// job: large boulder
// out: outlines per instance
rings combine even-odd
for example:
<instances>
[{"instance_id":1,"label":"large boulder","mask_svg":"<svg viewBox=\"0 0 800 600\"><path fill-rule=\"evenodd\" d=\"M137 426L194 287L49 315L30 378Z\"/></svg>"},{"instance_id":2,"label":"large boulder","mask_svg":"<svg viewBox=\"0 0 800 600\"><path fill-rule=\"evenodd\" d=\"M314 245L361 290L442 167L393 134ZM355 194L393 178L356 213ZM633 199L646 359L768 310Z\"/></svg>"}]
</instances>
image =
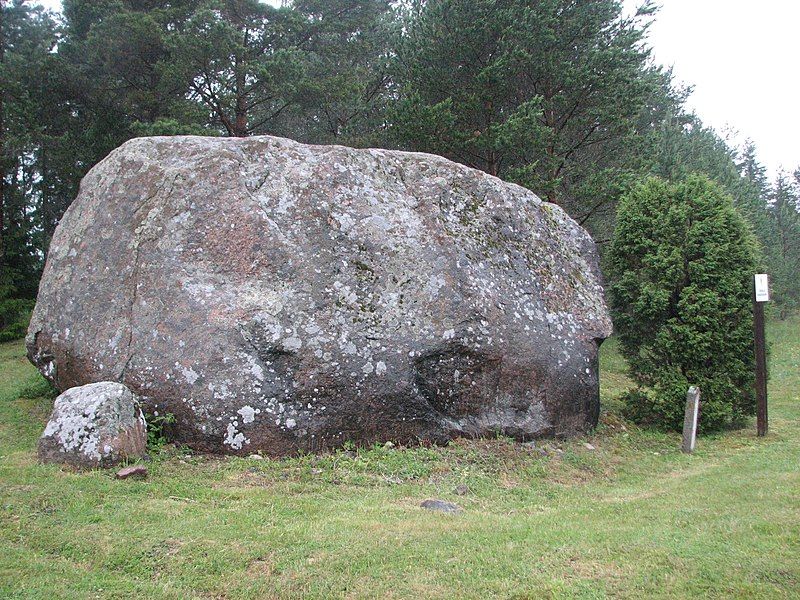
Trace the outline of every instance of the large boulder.
<instances>
[{"instance_id":1,"label":"large boulder","mask_svg":"<svg viewBox=\"0 0 800 600\"><path fill-rule=\"evenodd\" d=\"M41 462L67 464L81 468L108 467L127 460L137 459L145 456L147 439L145 419L137 398L125 385L114 382L99 382L69 389L56 398L52 414L38 445L38 455Z\"/></svg>"},{"instance_id":2,"label":"large boulder","mask_svg":"<svg viewBox=\"0 0 800 600\"><path fill-rule=\"evenodd\" d=\"M54 235L27 340L30 360L60 389L102 380L122 381L141 397L148 411L174 414L176 439L200 450L244 454L260 451L274 455L323 449L348 441L444 441L454 436L507 435L520 439L572 434L590 429L598 418L598 345L611 331L593 242L587 233L555 205L545 203L528 190L434 155L307 145L272 137L248 138L162 137L130 140L90 171Z\"/></svg>"}]
</instances>

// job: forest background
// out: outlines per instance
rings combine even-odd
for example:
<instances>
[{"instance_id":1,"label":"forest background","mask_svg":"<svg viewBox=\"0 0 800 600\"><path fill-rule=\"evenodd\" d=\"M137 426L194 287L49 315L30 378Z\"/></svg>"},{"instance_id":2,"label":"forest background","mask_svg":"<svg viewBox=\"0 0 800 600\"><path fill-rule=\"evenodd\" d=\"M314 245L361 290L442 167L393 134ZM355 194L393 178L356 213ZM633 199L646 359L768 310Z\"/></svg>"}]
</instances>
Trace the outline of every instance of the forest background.
<instances>
[{"instance_id":1,"label":"forest background","mask_svg":"<svg viewBox=\"0 0 800 600\"><path fill-rule=\"evenodd\" d=\"M615 0L405 0L297 0L274 6L253 0L64 0L60 15L29 1L0 0L0 342L24 335L51 236L87 171L121 143L136 136L189 134L240 136L270 134L310 143L389 148L436 153L529 188L544 199L558 204L591 233L603 252L613 235L618 201L634 184L651 175L678 182L693 173L705 174L725 190L758 239L762 269L771 274L774 298L783 316L800 303L800 170L779 173L770 181L752 142L735 148L686 108L689 89L677 85L672 72L653 61L646 33L658 10L647 1L631 16Z\"/></svg>"}]
</instances>

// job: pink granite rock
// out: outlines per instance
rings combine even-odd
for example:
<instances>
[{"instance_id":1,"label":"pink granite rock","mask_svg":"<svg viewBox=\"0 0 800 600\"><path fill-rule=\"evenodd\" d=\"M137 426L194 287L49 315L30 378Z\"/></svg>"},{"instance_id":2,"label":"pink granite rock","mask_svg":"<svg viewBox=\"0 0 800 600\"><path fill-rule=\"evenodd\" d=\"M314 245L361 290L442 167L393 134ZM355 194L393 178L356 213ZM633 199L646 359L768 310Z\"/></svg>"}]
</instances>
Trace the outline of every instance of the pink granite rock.
<instances>
[{"instance_id":1,"label":"pink granite rock","mask_svg":"<svg viewBox=\"0 0 800 600\"><path fill-rule=\"evenodd\" d=\"M544 202L526 189L433 155L308 145L271 137L238 138L159 137L130 140L90 171L53 237L27 341L30 359L60 390L105 379L124 383L140 396L147 411L174 414L173 439L203 451L276 455L334 447L345 443L445 441L455 436L507 435L523 439L583 432L595 425L599 409L597 359L599 342L610 334L611 324L603 297L595 247L589 235L557 206Z\"/></svg>"}]
</instances>

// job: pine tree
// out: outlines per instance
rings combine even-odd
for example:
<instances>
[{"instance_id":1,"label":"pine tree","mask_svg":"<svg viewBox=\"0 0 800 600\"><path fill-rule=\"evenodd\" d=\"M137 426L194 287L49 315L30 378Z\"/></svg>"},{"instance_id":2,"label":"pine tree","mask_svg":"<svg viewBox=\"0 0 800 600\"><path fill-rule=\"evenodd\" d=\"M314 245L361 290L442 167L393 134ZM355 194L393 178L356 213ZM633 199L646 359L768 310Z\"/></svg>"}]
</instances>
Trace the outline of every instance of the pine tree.
<instances>
[{"instance_id":1,"label":"pine tree","mask_svg":"<svg viewBox=\"0 0 800 600\"><path fill-rule=\"evenodd\" d=\"M397 23L389 0L298 0L292 5L303 22L297 46L305 52L305 77L300 83L296 103L281 122L279 131L297 139L314 143L337 143L355 146L385 146L385 112L390 99L390 78L388 69Z\"/></svg>"},{"instance_id":2,"label":"pine tree","mask_svg":"<svg viewBox=\"0 0 800 600\"><path fill-rule=\"evenodd\" d=\"M42 264L42 207L46 200L46 193L39 175L39 166L42 161L43 124L41 119L46 100L41 93L43 86L41 74L54 62L51 51L55 44L56 28L53 19L39 7L32 7L24 3L0 1L0 340L4 341L24 334L27 316L36 293Z\"/></svg>"},{"instance_id":3,"label":"pine tree","mask_svg":"<svg viewBox=\"0 0 800 600\"><path fill-rule=\"evenodd\" d=\"M301 23L297 12L286 8L277 8L252 0L205 0L193 11L181 30L170 34L169 43L172 49L171 64L166 76L176 85L185 87L191 99L204 107L214 123L221 127L227 135L241 137L257 133L271 133L279 116L297 101L298 84L304 77L304 52L295 45Z\"/></svg>"},{"instance_id":4,"label":"pine tree","mask_svg":"<svg viewBox=\"0 0 800 600\"><path fill-rule=\"evenodd\" d=\"M800 306L800 168L791 176L781 172L776 179L770 195L769 216L775 229L774 244L771 248L772 288L774 299L780 310L781 316L785 317Z\"/></svg>"},{"instance_id":5,"label":"pine tree","mask_svg":"<svg viewBox=\"0 0 800 600\"><path fill-rule=\"evenodd\" d=\"M646 24L654 9L648 4L633 18L623 18L620 3L610 0L583 2L548 0L538 2L483 0L433 0L412 3L397 51L394 70L400 97L391 117L392 130L399 143L406 148L437 153L526 186L546 198L565 207L571 215L597 232L601 221L612 212L625 180L641 167L640 139L660 123L666 110L680 101L672 95L669 73L652 67L644 43Z\"/></svg>"}]
</instances>

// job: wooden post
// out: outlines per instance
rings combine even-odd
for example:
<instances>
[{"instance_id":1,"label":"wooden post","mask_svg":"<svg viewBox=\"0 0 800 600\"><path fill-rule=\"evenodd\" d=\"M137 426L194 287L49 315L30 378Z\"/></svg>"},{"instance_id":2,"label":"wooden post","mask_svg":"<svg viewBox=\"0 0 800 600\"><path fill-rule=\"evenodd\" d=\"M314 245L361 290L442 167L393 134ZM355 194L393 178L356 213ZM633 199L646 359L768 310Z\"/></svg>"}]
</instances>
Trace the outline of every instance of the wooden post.
<instances>
[{"instance_id":1,"label":"wooden post","mask_svg":"<svg viewBox=\"0 0 800 600\"><path fill-rule=\"evenodd\" d=\"M687 392L682 446L681 447L682 451L686 453L691 453L695 450L696 440L697 424L699 411L700 399L700 391L696 386L691 386Z\"/></svg>"},{"instance_id":2,"label":"wooden post","mask_svg":"<svg viewBox=\"0 0 800 600\"><path fill-rule=\"evenodd\" d=\"M757 436L764 437L768 431L767 390L767 371L764 308L764 303L770 300L768 276L764 274L756 274L754 278L754 291L753 295L754 313L754 335L756 371L755 376L755 387L757 406Z\"/></svg>"}]
</instances>

